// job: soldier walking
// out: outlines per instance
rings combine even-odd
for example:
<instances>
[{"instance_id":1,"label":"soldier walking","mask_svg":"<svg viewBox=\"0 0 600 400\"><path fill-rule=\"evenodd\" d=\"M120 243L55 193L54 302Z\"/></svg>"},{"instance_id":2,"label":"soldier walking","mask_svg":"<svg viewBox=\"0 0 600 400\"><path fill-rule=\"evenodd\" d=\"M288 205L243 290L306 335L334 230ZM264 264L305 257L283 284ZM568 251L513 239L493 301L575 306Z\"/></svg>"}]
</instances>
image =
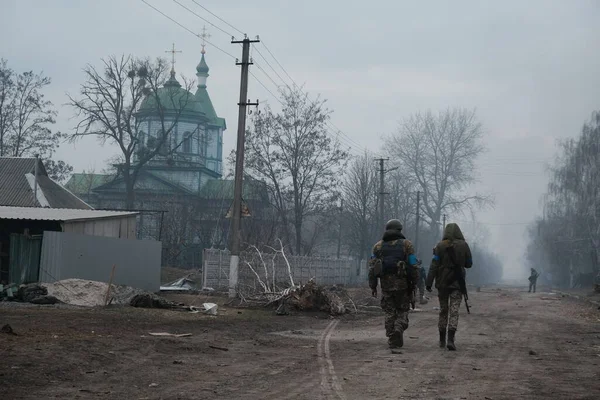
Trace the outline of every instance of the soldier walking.
<instances>
[{"instance_id":1,"label":"soldier walking","mask_svg":"<svg viewBox=\"0 0 600 400\"><path fill-rule=\"evenodd\" d=\"M419 294L420 299L419 302L422 306L428 303L428 301L425 297L425 283L427 275L425 268L422 264L421 260L418 260L419 274L418 286Z\"/></svg>"},{"instance_id":2,"label":"soldier walking","mask_svg":"<svg viewBox=\"0 0 600 400\"><path fill-rule=\"evenodd\" d=\"M533 293L537 292L536 291L536 285L539 274L534 268L531 268L530 277L528 278L529 282L529 293L531 293L533 288Z\"/></svg>"},{"instance_id":3,"label":"soldier walking","mask_svg":"<svg viewBox=\"0 0 600 400\"><path fill-rule=\"evenodd\" d=\"M450 222L445 228L442 241L437 244L433 252L433 256L426 283L426 289L431 292L434 281L437 289L440 306L439 321L440 348L446 347L450 350L455 351L456 347L454 342L458 324L460 306L463 295L461 291L460 279L464 281L466 274L465 268L472 268L472 257L470 249L458 225ZM446 334L448 339L446 344Z\"/></svg>"},{"instance_id":4,"label":"soldier walking","mask_svg":"<svg viewBox=\"0 0 600 400\"><path fill-rule=\"evenodd\" d=\"M385 328L389 346L393 352L403 346L403 333L408 327L409 322L408 317L410 306L411 297L417 281L419 272L416 266L417 261L412 243L402 234L402 225L399 220L393 219L386 224L385 231L382 239L374 245L369 271L369 283L373 297L377 296L378 278L381 284L382 297L381 306L385 314Z\"/></svg>"}]
</instances>

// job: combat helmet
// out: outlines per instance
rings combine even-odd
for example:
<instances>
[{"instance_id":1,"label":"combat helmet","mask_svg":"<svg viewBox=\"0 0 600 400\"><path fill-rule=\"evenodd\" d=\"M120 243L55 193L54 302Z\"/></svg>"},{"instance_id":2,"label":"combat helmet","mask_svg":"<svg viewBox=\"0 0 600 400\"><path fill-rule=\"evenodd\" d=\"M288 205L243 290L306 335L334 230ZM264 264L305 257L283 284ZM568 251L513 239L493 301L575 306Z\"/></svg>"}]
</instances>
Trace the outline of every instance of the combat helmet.
<instances>
[{"instance_id":1,"label":"combat helmet","mask_svg":"<svg viewBox=\"0 0 600 400\"><path fill-rule=\"evenodd\" d=\"M397 219L393 219L391 220L390 220L386 223L385 230L391 230L402 231L403 227L402 223Z\"/></svg>"}]
</instances>

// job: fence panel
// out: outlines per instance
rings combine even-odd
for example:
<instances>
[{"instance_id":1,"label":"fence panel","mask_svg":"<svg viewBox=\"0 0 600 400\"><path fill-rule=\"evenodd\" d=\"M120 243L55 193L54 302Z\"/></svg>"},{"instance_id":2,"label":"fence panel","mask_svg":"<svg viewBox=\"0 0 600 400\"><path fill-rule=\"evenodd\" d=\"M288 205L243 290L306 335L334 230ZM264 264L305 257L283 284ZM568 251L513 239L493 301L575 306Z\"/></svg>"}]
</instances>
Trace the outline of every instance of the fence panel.
<instances>
[{"instance_id":1,"label":"fence panel","mask_svg":"<svg viewBox=\"0 0 600 400\"><path fill-rule=\"evenodd\" d=\"M367 282L368 269L366 261L337 259L321 257L287 256L287 260L281 253L260 253L255 250L240 253L240 259L238 277L238 283L246 287L258 288L262 285L278 289L290 286L290 273L296 285L304 283L313 278L318 284L331 285L364 286ZM218 291L224 291L228 290L230 255L229 250L205 249L203 253L203 264L202 273L203 287L212 288Z\"/></svg>"}]
</instances>

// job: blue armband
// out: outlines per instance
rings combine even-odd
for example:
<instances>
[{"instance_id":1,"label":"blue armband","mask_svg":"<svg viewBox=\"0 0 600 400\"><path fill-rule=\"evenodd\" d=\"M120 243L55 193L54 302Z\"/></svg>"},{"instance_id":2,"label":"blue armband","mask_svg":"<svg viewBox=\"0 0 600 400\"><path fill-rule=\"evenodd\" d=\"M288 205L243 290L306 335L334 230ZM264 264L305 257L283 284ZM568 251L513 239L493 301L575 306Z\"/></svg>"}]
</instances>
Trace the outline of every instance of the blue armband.
<instances>
[{"instance_id":1,"label":"blue armband","mask_svg":"<svg viewBox=\"0 0 600 400\"><path fill-rule=\"evenodd\" d=\"M433 255L433 256L432 260L435 261L439 261L440 259L441 258L437 255Z\"/></svg>"},{"instance_id":2,"label":"blue armband","mask_svg":"<svg viewBox=\"0 0 600 400\"><path fill-rule=\"evenodd\" d=\"M411 266L416 265L417 261L417 259L415 255L414 254L410 254L408 257L408 262Z\"/></svg>"}]
</instances>

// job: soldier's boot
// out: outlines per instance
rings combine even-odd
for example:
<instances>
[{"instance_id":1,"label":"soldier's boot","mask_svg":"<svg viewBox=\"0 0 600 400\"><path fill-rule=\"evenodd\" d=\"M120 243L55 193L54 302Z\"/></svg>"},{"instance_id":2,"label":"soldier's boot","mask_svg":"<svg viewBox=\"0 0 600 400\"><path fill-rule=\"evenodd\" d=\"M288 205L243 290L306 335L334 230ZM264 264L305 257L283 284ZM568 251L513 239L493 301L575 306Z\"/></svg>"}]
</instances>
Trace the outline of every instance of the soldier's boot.
<instances>
[{"instance_id":1,"label":"soldier's boot","mask_svg":"<svg viewBox=\"0 0 600 400\"><path fill-rule=\"evenodd\" d=\"M403 332L401 331L395 331L390 337L388 341L388 342L390 349L398 349L403 347Z\"/></svg>"},{"instance_id":2,"label":"soldier's boot","mask_svg":"<svg viewBox=\"0 0 600 400\"><path fill-rule=\"evenodd\" d=\"M423 305L428 303L428 301L429 300L425 299L424 295L421 295L420 298L420 304Z\"/></svg>"},{"instance_id":3,"label":"soldier's boot","mask_svg":"<svg viewBox=\"0 0 600 400\"><path fill-rule=\"evenodd\" d=\"M448 350L453 351L457 350L454 342L456 330L448 330L448 337L447 346Z\"/></svg>"},{"instance_id":4,"label":"soldier's boot","mask_svg":"<svg viewBox=\"0 0 600 400\"><path fill-rule=\"evenodd\" d=\"M439 344L440 348L445 348L446 346L446 329L440 329L439 331L440 341L439 339Z\"/></svg>"}]
</instances>

